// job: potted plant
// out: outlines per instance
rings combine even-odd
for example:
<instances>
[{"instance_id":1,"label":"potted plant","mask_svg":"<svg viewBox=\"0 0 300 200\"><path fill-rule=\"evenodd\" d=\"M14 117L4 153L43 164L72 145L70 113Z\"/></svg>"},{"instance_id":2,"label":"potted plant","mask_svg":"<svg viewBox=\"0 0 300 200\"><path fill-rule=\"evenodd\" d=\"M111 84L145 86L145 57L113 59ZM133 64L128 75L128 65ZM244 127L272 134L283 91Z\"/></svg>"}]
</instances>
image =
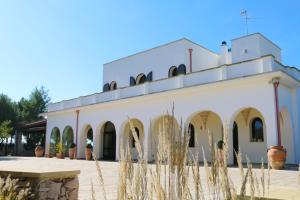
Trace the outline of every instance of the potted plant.
<instances>
[{"instance_id":1,"label":"potted plant","mask_svg":"<svg viewBox=\"0 0 300 200\"><path fill-rule=\"evenodd\" d=\"M69 158L71 159L75 159L76 148L76 144L75 143L71 143L69 146Z\"/></svg>"},{"instance_id":2,"label":"potted plant","mask_svg":"<svg viewBox=\"0 0 300 200\"><path fill-rule=\"evenodd\" d=\"M224 160L223 155L224 157L223 152L223 148L224 142L223 140L219 140L217 144L217 150L218 154L217 152L218 156L217 154L218 158L219 164L222 165L224 164Z\"/></svg>"},{"instance_id":3,"label":"potted plant","mask_svg":"<svg viewBox=\"0 0 300 200\"><path fill-rule=\"evenodd\" d=\"M91 160L92 154L92 146L89 142L86 146L85 150L85 154L86 160Z\"/></svg>"},{"instance_id":4,"label":"potted plant","mask_svg":"<svg viewBox=\"0 0 300 200\"><path fill-rule=\"evenodd\" d=\"M58 143L57 145L56 143L56 158L63 159L64 157L64 153L63 144L62 143Z\"/></svg>"},{"instance_id":5,"label":"potted plant","mask_svg":"<svg viewBox=\"0 0 300 200\"><path fill-rule=\"evenodd\" d=\"M43 147L38 145L37 147L36 145L35 152L35 156L38 157L43 157L44 152L44 148Z\"/></svg>"}]
</instances>

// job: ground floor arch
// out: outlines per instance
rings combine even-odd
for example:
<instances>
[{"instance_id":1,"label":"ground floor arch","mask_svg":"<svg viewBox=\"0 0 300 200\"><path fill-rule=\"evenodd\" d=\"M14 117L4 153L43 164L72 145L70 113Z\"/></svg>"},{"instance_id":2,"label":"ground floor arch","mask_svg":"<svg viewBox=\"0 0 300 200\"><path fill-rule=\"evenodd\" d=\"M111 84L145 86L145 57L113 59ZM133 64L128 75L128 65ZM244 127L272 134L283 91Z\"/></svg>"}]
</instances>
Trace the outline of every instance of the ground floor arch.
<instances>
[{"instance_id":1,"label":"ground floor arch","mask_svg":"<svg viewBox=\"0 0 300 200\"><path fill-rule=\"evenodd\" d=\"M59 128L55 127L54 127L51 132L50 141L50 154L55 155L56 151L56 145L60 143L60 132Z\"/></svg>"},{"instance_id":2,"label":"ground floor arch","mask_svg":"<svg viewBox=\"0 0 300 200\"><path fill-rule=\"evenodd\" d=\"M69 155L69 150L68 152L70 144L74 142L74 134L73 130L71 126L66 126L64 129L62 139L63 148L64 152L64 155L68 157Z\"/></svg>"},{"instance_id":3,"label":"ground floor arch","mask_svg":"<svg viewBox=\"0 0 300 200\"><path fill-rule=\"evenodd\" d=\"M157 154L159 150L165 148L164 145L167 142L163 141L169 139L168 137L172 135L173 137L177 137L181 135L181 128L177 120L173 116L169 115L163 115L154 119L152 125L150 135L151 133L150 142L150 147L149 151L151 155L151 159L149 160L156 161L158 157L158 155Z\"/></svg>"},{"instance_id":4,"label":"ground floor arch","mask_svg":"<svg viewBox=\"0 0 300 200\"><path fill-rule=\"evenodd\" d=\"M137 143L134 137L133 136L133 131L135 132L139 140L142 150L143 152L144 146L144 137L145 139L144 128L143 123L139 120L135 118L134 119L130 119L125 122L122 128L122 132L121 139L122 144L120 144L120 148L124 148L124 149L129 146L132 158L133 159L138 159Z\"/></svg>"},{"instance_id":5,"label":"ground floor arch","mask_svg":"<svg viewBox=\"0 0 300 200\"><path fill-rule=\"evenodd\" d=\"M112 122L108 121L102 125L100 132L100 158L102 158L104 160L115 160L116 158L116 131L115 126Z\"/></svg>"},{"instance_id":6,"label":"ground floor arch","mask_svg":"<svg viewBox=\"0 0 300 200\"><path fill-rule=\"evenodd\" d=\"M208 110L204 111L200 111L196 112L191 115L190 116L186 122L186 126L191 127L193 127L194 131L194 142L194 146L190 146L189 149L189 154L195 156L197 155L199 160L202 161L204 160L204 155L207 160L210 161L211 157L210 155L210 151L211 147L209 143L209 136L210 134L212 138L214 143L213 145L215 146L217 142L223 139L223 124L221 119L219 115L216 113L212 111Z\"/></svg>"},{"instance_id":7,"label":"ground floor arch","mask_svg":"<svg viewBox=\"0 0 300 200\"><path fill-rule=\"evenodd\" d=\"M87 145L87 144L91 144L93 148L94 145L93 140L93 129L91 125L89 124L88 124L84 126L81 132L80 143L80 158L84 158L85 153L85 149Z\"/></svg>"},{"instance_id":8,"label":"ground floor arch","mask_svg":"<svg viewBox=\"0 0 300 200\"><path fill-rule=\"evenodd\" d=\"M263 158L264 162L267 162L267 133L265 119L261 112L257 109L252 107L248 107L246 108L242 108L236 111L232 117L229 126L229 130L231 130L229 134L232 134L232 147L228 147L233 149L232 154L233 160L236 164L236 154L240 149L243 156L243 161L246 162L245 157L246 155L251 162L257 163L261 163L261 159Z\"/></svg>"}]
</instances>

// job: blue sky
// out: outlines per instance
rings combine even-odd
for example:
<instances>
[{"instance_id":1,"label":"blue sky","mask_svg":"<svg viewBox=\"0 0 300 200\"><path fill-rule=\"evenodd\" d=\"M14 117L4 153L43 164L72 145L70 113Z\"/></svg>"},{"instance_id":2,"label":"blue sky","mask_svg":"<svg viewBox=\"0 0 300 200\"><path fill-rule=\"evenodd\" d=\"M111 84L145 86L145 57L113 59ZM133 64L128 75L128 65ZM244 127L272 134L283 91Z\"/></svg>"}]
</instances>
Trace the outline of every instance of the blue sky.
<instances>
[{"instance_id":1,"label":"blue sky","mask_svg":"<svg viewBox=\"0 0 300 200\"><path fill-rule=\"evenodd\" d=\"M49 94L53 102L98 92L102 90L102 64L140 51L184 37L188 38L202 45L215 51L219 51L219 46L222 40L229 41L234 38L246 34L245 24L239 13L243 9L247 9L249 16L256 19L249 22L249 33L260 32L280 46L282 50L283 64L300 67L300 1L268 1L254 0L250 1L208 0L193 0L153 1L123 0L118 1L110 0L105 1L87 0L42 0L14 0L8 1L0 0L0 92L9 95L12 99L17 101L22 97L27 97L34 87L43 85L49 90Z\"/></svg>"}]
</instances>

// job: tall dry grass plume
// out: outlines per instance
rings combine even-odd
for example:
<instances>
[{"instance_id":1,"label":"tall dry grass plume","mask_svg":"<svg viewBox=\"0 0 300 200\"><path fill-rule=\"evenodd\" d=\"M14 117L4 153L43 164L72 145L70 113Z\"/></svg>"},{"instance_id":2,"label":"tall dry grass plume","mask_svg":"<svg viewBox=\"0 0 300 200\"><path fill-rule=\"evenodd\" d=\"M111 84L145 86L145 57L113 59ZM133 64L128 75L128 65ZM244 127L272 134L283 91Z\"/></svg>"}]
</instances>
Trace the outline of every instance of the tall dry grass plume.
<instances>
[{"instance_id":1,"label":"tall dry grass plume","mask_svg":"<svg viewBox=\"0 0 300 200\"><path fill-rule=\"evenodd\" d=\"M196 156L189 153L189 144L190 134L188 128L181 124L179 128L176 128L173 107L171 115L166 115L159 126L157 136L157 150L155 164L149 164L147 161L147 154L137 134L133 124L130 118L128 120L136 144L135 144L138 154L138 158L137 162L132 159L130 146L128 142L124 144L121 142L119 167L118 200L202 200L261 199L265 196L266 181L269 187L269 179L265 181L265 171L263 161L261 166L260 175L256 174L249 160L247 160L247 169L244 170L241 150L236 153L237 161L241 178L240 187L236 187L230 177L227 165L229 148L228 133L228 125L224 125L223 138L224 143L222 152L218 149L214 140L212 133L207 129L210 158L209 162L204 155L206 155L202 146L202 151L204 163L200 164L199 160L201 154L197 151ZM97 166L97 170L99 174L103 193L105 195L104 185L99 163ZM270 172L268 166L268 178Z\"/></svg>"}]
</instances>

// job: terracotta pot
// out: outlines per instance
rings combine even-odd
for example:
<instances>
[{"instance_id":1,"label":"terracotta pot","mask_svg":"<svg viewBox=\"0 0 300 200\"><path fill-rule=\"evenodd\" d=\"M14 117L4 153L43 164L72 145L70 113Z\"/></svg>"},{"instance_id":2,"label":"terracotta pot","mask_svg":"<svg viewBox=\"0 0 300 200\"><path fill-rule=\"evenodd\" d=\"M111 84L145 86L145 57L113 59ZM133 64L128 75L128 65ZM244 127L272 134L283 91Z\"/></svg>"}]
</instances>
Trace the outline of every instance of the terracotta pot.
<instances>
[{"instance_id":1,"label":"terracotta pot","mask_svg":"<svg viewBox=\"0 0 300 200\"><path fill-rule=\"evenodd\" d=\"M92 150L89 148L85 148L85 156L86 160L91 160L92 154Z\"/></svg>"},{"instance_id":2,"label":"terracotta pot","mask_svg":"<svg viewBox=\"0 0 300 200\"><path fill-rule=\"evenodd\" d=\"M273 170L274 169L281 169L283 168L286 161L287 154L286 149L282 146L271 146L268 150L268 159Z\"/></svg>"},{"instance_id":3,"label":"terracotta pot","mask_svg":"<svg viewBox=\"0 0 300 200\"><path fill-rule=\"evenodd\" d=\"M56 158L61 159L65 158L64 157L64 153L62 152L58 153L56 153Z\"/></svg>"},{"instance_id":4,"label":"terracotta pot","mask_svg":"<svg viewBox=\"0 0 300 200\"><path fill-rule=\"evenodd\" d=\"M35 149L35 156L38 157L43 157L44 152L44 148L40 146L37 146Z\"/></svg>"},{"instance_id":5,"label":"terracotta pot","mask_svg":"<svg viewBox=\"0 0 300 200\"><path fill-rule=\"evenodd\" d=\"M71 159L75 159L75 156L76 148L69 148L69 158Z\"/></svg>"}]
</instances>

